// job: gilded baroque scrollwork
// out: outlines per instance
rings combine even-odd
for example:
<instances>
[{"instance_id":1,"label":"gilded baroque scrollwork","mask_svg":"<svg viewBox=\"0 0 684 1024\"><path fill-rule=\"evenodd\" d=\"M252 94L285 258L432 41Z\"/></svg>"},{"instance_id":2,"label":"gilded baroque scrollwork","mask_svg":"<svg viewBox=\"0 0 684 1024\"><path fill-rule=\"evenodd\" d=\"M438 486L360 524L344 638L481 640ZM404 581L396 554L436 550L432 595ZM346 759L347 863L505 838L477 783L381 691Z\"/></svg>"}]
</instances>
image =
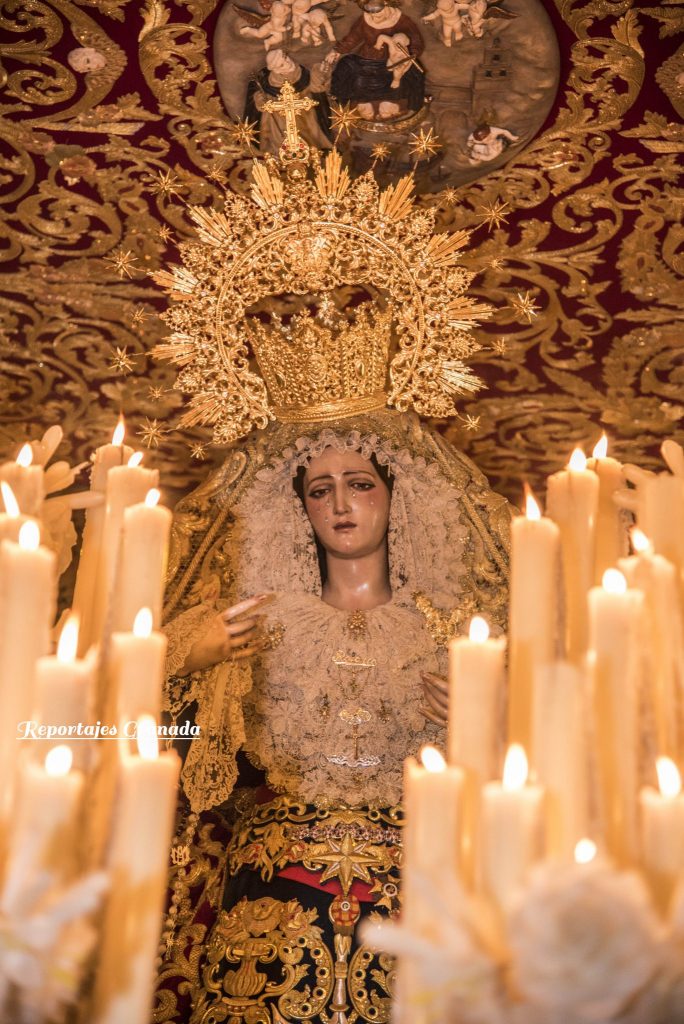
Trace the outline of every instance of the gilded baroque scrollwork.
<instances>
[{"instance_id":1,"label":"gilded baroque scrollwork","mask_svg":"<svg viewBox=\"0 0 684 1024\"><path fill-rule=\"evenodd\" d=\"M250 138L230 123L218 93L211 53L220 0L105 0L1 6L0 178L2 293L0 304L0 447L4 455L25 435L37 436L48 423L61 422L73 461L81 461L110 434L121 406L129 422L129 439L151 451L147 459L162 469L167 487L183 494L225 453L212 448L204 428L173 429L188 400L173 387L174 369L149 358L167 331L158 316L166 304L150 275L176 262L174 243L191 235L187 205L218 206L225 191L246 192L251 164ZM535 484L564 461L573 441L593 441L605 427L617 455L653 465L659 440L682 432L681 374L682 250L679 162L684 144L681 128L682 4L632 6L624 0L562 1L552 13L562 55L561 89L541 134L503 166L476 181L423 199L436 209L439 229L473 231L466 260L478 298L495 306L495 316L475 333L481 347L471 364L490 389L463 401L459 421L440 424L449 438L473 457L495 486L517 500L523 475ZM341 305L355 298L347 284L335 295ZM296 311L286 300L280 312Z\"/></svg>"}]
</instances>

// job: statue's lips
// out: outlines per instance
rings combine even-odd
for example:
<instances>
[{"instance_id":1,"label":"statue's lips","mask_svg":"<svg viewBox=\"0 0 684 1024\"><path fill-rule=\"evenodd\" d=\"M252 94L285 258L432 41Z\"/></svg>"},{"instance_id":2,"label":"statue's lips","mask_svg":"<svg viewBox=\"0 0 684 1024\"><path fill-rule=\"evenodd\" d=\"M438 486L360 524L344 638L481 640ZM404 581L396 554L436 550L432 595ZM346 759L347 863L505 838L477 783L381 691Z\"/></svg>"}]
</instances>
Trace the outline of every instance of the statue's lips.
<instances>
[{"instance_id":1,"label":"statue's lips","mask_svg":"<svg viewBox=\"0 0 684 1024\"><path fill-rule=\"evenodd\" d=\"M356 524L349 522L344 522L335 525L334 530L337 531L344 531L354 529L356 528Z\"/></svg>"}]
</instances>

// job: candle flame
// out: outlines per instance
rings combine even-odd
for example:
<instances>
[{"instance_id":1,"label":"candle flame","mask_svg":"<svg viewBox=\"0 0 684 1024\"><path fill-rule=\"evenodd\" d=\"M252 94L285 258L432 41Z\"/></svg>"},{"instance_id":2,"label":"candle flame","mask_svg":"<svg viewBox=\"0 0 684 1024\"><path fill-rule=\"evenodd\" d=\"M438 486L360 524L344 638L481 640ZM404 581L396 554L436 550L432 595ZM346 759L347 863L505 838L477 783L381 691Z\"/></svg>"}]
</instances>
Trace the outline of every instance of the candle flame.
<instances>
[{"instance_id":1,"label":"candle flame","mask_svg":"<svg viewBox=\"0 0 684 1024\"><path fill-rule=\"evenodd\" d=\"M155 507L159 502L161 495L160 490L156 488L152 488L147 492L144 503L148 507Z\"/></svg>"},{"instance_id":2,"label":"candle flame","mask_svg":"<svg viewBox=\"0 0 684 1024\"><path fill-rule=\"evenodd\" d=\"M17 518L20 514L20 510L13 491L10 485L5 481L0 481L0 488L2 495L3 502L6 514L13 518Z\"/></svg>"},{"instance_id":3,"label":"candle flame","mask_svg":"<svg viewBox=\"0 0 684 1024\"><path fill-rule=\"evenodd\" d=\"M80 620L78 613L72 612L68 617L61 632L57 648L57 657L59 661L69 663L75 660L78 647L78 640Z\"/></svg>"},{"instance_id":4,"label":"candle flame","mask_svg":"<svg viewBox=\"0 0 684 1024\"><path fill-rule=\"evenodd\" d=\"M608 441L607 436L604 431L601 437L594 447L592 454L595 459L602 459L606 457L608 448Z\"/></svg>"},{"instance_id":5,"label":"candle flame","mask_svg":"<svg viewBox=\"0 0 684 1024\"><path fill-rule=\"evenodd\" d=\"M642 553L647 552L652 549L651 543L645 533L637 527L633 527L630 531L630 539L633 550L638 553Z\"/></svg>"},{"instance_id":6,"label":"candle flame","mask_svg":"<svg viewBox=\"0 0 684 1024\"><path fill-rule=\"evenodd\" d=\"M612 594L624 594L627 590L627 581L625 577L619 570L611 568L605 571L602 578L602 586L605 591Z\"/></svg>"},{"instance_id":7,"label":"candle flame","mask_svg":"<svg viewBox=\"0 0 684 1024\"><path fill-rule=\"evenodd\" d=\"M57 777L66 776L69 772L71 768L73 758L71 749L65 745L59 745L51 749L46 756L45 761L45 770L47 774L52 777Z\"/></svg>"},{"instance_id":8,"label":"candle flame","mask_svg":"<svg viewBox=\"0 0 684 1024\"><path fill-rule=\"evenodd\" d=\"M590 838L583 838L575 845L574 856L575 862L579 864L588 864L596 857L597 851L597 846Z\"/></svg>"},{"instance_id":9,"label":"candle flame","mask_svg":"<svg viewBox=\"0 0 684 1024\"><path fill-rule=\"evenodd\" d=\"M474 616L471 621L469 629L469 639L474 642L479 643L484 643L489 638L489 627L487 622L482 616Z\"/></svg>"},{"instance_id":10,"label":"candle flame","mask_svg":"<svg viewBox=\"0 0 684 1024\"><path fill-rule=\"evenodd\" d=\"M525 514L527 519L537 521L541 519L541 512L540 507L527 483L525 483Z\"/></svg>"},{"instance_id":11,"label":"candle flame","mask_svg":"<svg viewBox=\"0 0 684 1024\"><path fill-rule=\"evenodd\" d=\"M423 747L421 751L421 760L424 767L428 772L435 773L443 772L446 768L446 763L444 757L437 748L428 745Z\"/></svg>"},{"instance_id":12,"label":"candle flame","mask_svg":"<svg viewBox=\"0 0 684 1024\"><path fill-rule=\"evenodd\" d=\"M33 452L30 443L25 443L20 450L15 462L22 467L26 468L30 466L33 460Z\"/></svg>"},{"instance_id":13,"label":"candle flame","mask_svg":"<svg viewBox=\"0 0 684 1024\"><path fill-rule=\"evenodd\" d=\"M580 447L576 447L572 453L568 465L568 469L575 471L582 471L586 469L587 459Z\"/></svg>"},{"instance_id":14,"label":"candle flame","mask_svg":"<svg viewBox=\"0 0 684 1024\"><path fill-rule=\"evenodd\" d=\"M148 607L143 607L138 612L135 617L133 628L134 635L138 637L148 637L151 635L153 623L152 610Z\"/></svg>"},{"instance_id":15,"label":"candle flame","mask_svg":"<svg viewBox=\"0 0 684 1024\"><path fill-rule=\"evenodd\" d=\"M133 453L130 457L127 464L130 467L135 467L139 466L142 461L143 457L143 453L139 451Z\"/></svg>"},{"instance_id":16,"label":"candle flame","mask_svg":"<svg viewBox=\"0 0 684 1024\"><path fill-rule=\"evenodd\" d=\"M658 757L656 763L656 768L661 796L672 799L678 796L681 791L681 778L677 767L673 761L667 757Z\"/></svg>"},{"instance_id":17,"label":"candle flame","mask_svg":"<svg viewBox=\"0 0 684 1024\"><path fill-rule=\"evenodd\" d=\"M145 714L140 716L137 721L136 736L139 756L146 760L156 760L158 757L158 739L156 721L153 716Z\"/></svg>"},{"instance_id":18,"label":"candle flame","mask_svg":"<svg viewBox=\"0 0 684 1024\"><path fill-rule=\"evenodd\" d=\"M33 521L28 521L21 526L18 539L20 547L24 550L37 550L40 543L40 531L37 523Z\"/></svg>"},{"instance_id":19,"label":"candle flame","mask_svg":"<svg viewBox=\"0 0 684 1024\"><path fill-rule=\"evenodd\" d=\"M504 788L511 790L523 789L527 780L528 772L528 764L526 755L522 745L513 743L509 748L505 759L503 775L503 784Z\"/></svg>"},{"instance_id":20,"label":"candle flame","mask_svg":"<svg viewBox=\"0 0 684 1024\"><path fill-rule=\"evenodd\" d=\"M125 424L123 414L120 415L112 436L112 444L120 447L123 443L125 435Z\"/></svg>"}]
</instances>

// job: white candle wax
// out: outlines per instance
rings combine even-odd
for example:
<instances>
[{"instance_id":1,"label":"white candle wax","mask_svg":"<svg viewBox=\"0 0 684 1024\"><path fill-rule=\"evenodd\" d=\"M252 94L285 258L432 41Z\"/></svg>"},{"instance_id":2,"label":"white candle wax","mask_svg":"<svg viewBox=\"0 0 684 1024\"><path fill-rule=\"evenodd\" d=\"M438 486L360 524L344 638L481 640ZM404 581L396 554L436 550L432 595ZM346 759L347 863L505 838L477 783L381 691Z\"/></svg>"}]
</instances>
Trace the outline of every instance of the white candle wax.
<instances>
[{"instance_id":1,"label":"white candle wax","mask_svg":"<svg viewBox=\"0 0 684 1024\"><path fill-rule=\"evenodd\" d=\"M8 832L8 848L3 895L3 903L7 906L19 898L41 872L49 870L57 884L68 882L76 873L78 862L78 813L84 782L82 772L70 770L70 752L61 746L50 753L45 765L22 758L17 780L16 799L14 803L11 828ZM63 762L56 768L51 767L54 761Z\"/></svg>"},{"instance_id":2,"label":"white candle wax","mask_svg":"<svg viewBox=\"0 0 684 1024\"><path fill-rule=\"evenodd\" d=\"M44 496L44 471L42 466L32 464L33 460L31 446L27 443L22 449L16 461L9 461L0 465L0 480L4 480L11 487L21 513L33 517L40 517ZM2 511L7 511L1 495Z\"/></svg>"},{"instance_id":3,"label":"white candle wax","mask_svg":"<svg viewBox=\"0 0 684 1024\"><path fill-rule=\"evenodd\" d=\"M589 798L588 751L586 723L589 706L586 671L568 663L557 662L540 668L535 683L534 739L536 777L546 792L547 849L550 856L571 863L574 859L576 844L588 831Z\"/></svg>"},{"instance_id":4,"label":"white candle wax","mask_svg":"<svg viewBox=\"0 0 684 1024\"><path fill-rule=\"evenodd\" d=\"M558 617L558 595L561 578L560 569L560 530L551 519L539 517L539 508L529 494L525 516L514 518L511 530L511 557L509 609L508 716L508 742L520 743L530 754L531 763L536 764L532 733L532 710L534 706L534 686L538 668L553 662L556 654Z\"/></svg>"},{"instance_id":5,"label":"white candle wax","mask_svg":"<svg viewBox=\"0 0 684 1024\"><path fill-rule=\"evenodd\" d=\"M600 585L605 571L615 566L619 557L627 553L627 534L620 518L619 510L613 499L614 494L625 485L622 473L622 464L617 460L606 455L607 443L601 445L600 441L594 449L594 457L588 460L587 468L592 470L598 475L599 485L594 556L594 585Z\"/></svg>"},{"instance_id":6,"label":"white candle wax","mask_svg":"<svg viewBox=\"0 0 684 1024\"><path fill-rule=\"evenodd\" d=\"M661 555L653 554L644 536L645 547L635 555L619 560L619 567L627 580L629 587L643 592L645 604L647 657L651 682L649 690L653 700L658 750L669 757L677 757L684 743L684 735L679 694L684 691L684 624L680 602L676 567Z\"/></svg>"},{"instance_id":7,"label":"white candle wax","mask_svg":"<svg viewBox=\"0 0 684 1024\"><path fill-rule=\"evenodd\" d=\"M521 747L512 746L507 757L503 782L488 782L482 790L482 876L484 889L496 903L501 911L505 912L531 866L544 855L543 788L525 783L527 769ZM518 753L523 764L517 776L513 752Z\"/></svg>"},{"instance_id":8,"label":"white candle wax","mask_svg":"<svg viewBox=\"0 0 684 1024\"><path fill-rule=\"evenodd\" d=\"M78 620L73 616L63 627L56 655L39 658L36 664L36 697L33 718L42 725L66 728L89 722L96 664L93 658L77 659ZM53 746L64 744L71 750L75 768L86 769L89 763L89 743L81 739L70 740L58 734L52 739L41 740L37 747L41 757Z\"/></svg>"},{"instance_id":9,"label":"white candle wax","mask_svg":"<svg viewBox=\"0 0 684 1024\"><path fill-rule=\"evenodd\" d=\"M477 616L473 621L469 638L461 637L452 640L449 645L449 704L448 727L448 759L450 764L458 765L475 773L480 783L495 777L498 753L497 746L498 719L504 683L505 638L489 639L486 622Z\"/></svg>"},{"instance_id":10,"label":"white candle wax","mask_svg":"<svg viewBox=\"0 0 684 1024\"><path fill-rule=\"evenodd\" d=\"M56 559L54 553L45 548L36 546L38 531L34 523L26 523L22 529L22 544L6 540L0 542L0 709L0 825L4 824L11 803L18 752L18 724L30 719L34 704L36 660L49 651L51 625L54 617L56 600Z\"/></svg>"},{"instance_id":11,"label":"white candle wax","mask_svg":"<svg viewBox=\"0 0 684 1024\"><path fill-rule=\"evenodd\" d=\"M78 566L73 602L74 610L79 614L81 625L79 633L79 654L83 655L88 648L99 639L94 630L93 617L96 589L96 579L101 560L106 507L105 502L87 509ZM125 465L133 453L131 448L122 443L99 446L94 453L90 485L91 492L104 495L106 490L107 476L111 469Z\"/></svg>"},{"instance_id":12,"label":"white candle wax","mask_svg":"<svg viewBox=\"0 0 684 1024\"><path fill-rule=\"evenodd\" d=\"M643 488L642 517L638 524L652 543L655 552L662 555L677 566L681 582L684 571L684 530L681 526L684 522L684 480L677 476L663 473L644 479Z\"/></svg>"},{"instance_id":13,"label":"white candle wax","mask_svg":"<svg viewBox=\"0 0 684 1024\"><path fill-rule=\"evenodd\" d=\"M162 923L163 908L168 879L168 856L173 829L180 761L176 752L170 751L151 759L124 752L121 759L118 791L107 866L112 876L112 886L104 913L103 933L96 973L93 1010L89 1018L95 1024L148 1024L151 1014L156 973L155 964Z\"/></svg>"},{"instance_id":14,"label":"white candle wax","mask_svg":"<svg viewBox=\"0 0 684 1024\"><path fill-rule=\"evenodd\" d=\"M594 562L594 534L598 501L599 482L596 474L581 466L587 464L578 448L573 454L568 468L548 477L547 512L560 528L561 552L563 571L565 618L565 652L568 659L574 662L580 662L587 650L588 636L587 594L593 582Z\"/></svg>"},{"instance_id":15,"label":"white candle wax","mask_svg":"<svg viewBox=\"0 0 684 1024\"><path fill-rule=\"evenodd\" d=\"M620 865L632 864L636 857L636 804L639 731L638 713L642 663L643 594L627 590L625 578L616 570L609 570L604 577L604 586L590 590L589 599L592 658L591 667L593 688L595 753L602 813L605 826L606 848Z\"/></svg>"},{"instance_id":16,"label":"white candle wax","mask_svg":"<svg viewBox=\"0 0 684 1024\"><path fill-rule=\"evenodd\" d=\"M164 662L167 645L167 638L160 631L145 635L135 635L131 633L112 633L110 656L110 673L117 711L117 725L136 720L144 714L158 718L161 710L161 694L164 676Z\"/></svg>"},{"instance_id":17,"label":"white candle wax","mask_svg":"<svg viewBox=\"0 0 684 1024\"><path fill-rule=\"evenodd\" d=\"M115 592L119 562L121 537L125 508L143 501L148 491L158 484L158 471L145 469L137 464L110 468L107 477L105 512L100 559L96 574L93 619L94 636L101 636L108 617L111 602L116 601Z\"/></svg>"},{"instance_id":18,"label":"white candle wax","mask_svg":"<svg viewBox=\"0 0 684 1024\"><path fill-rule=\"evenodd\" d=\"M117 587L117 597L114 618L114 628L121 631L131 630L135 617L141 607L151 608L154 627L158 629L161 624L163 595L168 553L168 542L172 519L172 511L162 506L148 503L148 495L145 502L133 505L125 509L121 542L121 556Z\"/></svg>"},{"instance_id":19,"label":"white candle wax","mask_svg":"<svg viewBox=\"0 0 684 1024\"><path fill-rule=\"evenodd\" d=\"M658 761L658 771L660 782L660 790L649 787L642 787L639 797L641 825L641 852L643 866L648 874L656 901L662 911L667 911L675 883L684 873L684 796L681 791L681 784L678 770L672 761L661 757Z\"/></svg>"},{"instance_id":20,"label":"white candle wax","mask_svg":"<svg viewBox=\"0 0 684 1024\"><path fill-rule=\"evenodd\" d=\"M446 765L437 751L427 747L422 754L423 764L410 757L404 763L404 787L403 802L406 819L403 831L402 876L402 920L413 933L428 939L434 935L435 908L425 897L421 883L439 885L440 891L453 893L458 884L460 845L460 822L464 775L461 769ZM400 957L398 967L398 987L403 1024L428 1024L429 1017L423 999L424 982L420 967L408 958Z\"/></svg>"}]
</instances>

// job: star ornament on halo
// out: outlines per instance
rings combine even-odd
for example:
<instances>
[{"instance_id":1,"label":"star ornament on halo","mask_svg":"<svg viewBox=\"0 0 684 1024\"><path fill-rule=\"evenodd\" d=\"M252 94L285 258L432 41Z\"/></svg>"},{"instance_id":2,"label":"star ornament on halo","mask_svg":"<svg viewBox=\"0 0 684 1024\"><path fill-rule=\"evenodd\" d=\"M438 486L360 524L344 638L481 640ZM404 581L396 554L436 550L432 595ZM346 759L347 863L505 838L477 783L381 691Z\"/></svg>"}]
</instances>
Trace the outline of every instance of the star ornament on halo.
<instances>
[{"instance_id":1,"label":"star ornament on halo","mask_svg":"<svg viewBox=\"0 0 684 1024\"><path fill-rule=\"evenodd\" d=\"M507 223L508 213L512 212L509 202L497 200L486 205L478 207L477 212L481 214L480 223L488 226L489 230L500 227L502 223Z\"/></svg>"},{"instance_id":2,"label":"star ornament on halo","mask_svg":"<svg viewBox=\"0 0 684 1024\"><path fill-rule=\"evenodd\" d=\"M464 427L466 431L473 432L479 429L481 417L472 415L468 413L464 418Z\"/></svg>"},{"instance_id":3,"label":"star ornament on halo","mask_svg":"<svg viewBox=\"0 0 684 1024\"><path fill-rule=\"evenodd\" d=\"M410 136L411 141L408 148L412 155L416 157L417 162L423 159L429 159L437 153L442 147L442 145L431 126L426 132L422 127L417 133L411 133Z\"/></svg>"},{"instance_id":4,"label":"star ornament on halo","mask_svg":"<svg viewBox=\"0 0 684 1024\"><path fill-rule=\"evenodd\" d=\"M104 257L105 261L111 263L118 275L122 278L126 275L130 280L133 276L132 270L139 269L134 266L139 260L132 251L119 249L111 253L111 255Z\"/></svg>"},{"instance_id":5,"label":"star ornament on halo","mask_svg":"<svg viewBox=\"0 0 684 1024\"><path fill-rule=\"evenodd\" d=\"M534 318L538 316L540 309L535 305L533 295L528 291L523 292L518 292L515 297L509 300L509 305L519 319L523 319L530 325Z\"/></svg>"},{"instance_id":6,"label":"star ornament on halo","mask_svg":"<svg viewBox=\"0 0 684 1024\"><path fill-rule=\"evenodd\" d=\"M344 135L350 135L361 119L361 115L358 112L357 108L350 103L343 104L331 104L331 125L337 139Z\"/></svg>"},{"instance_id":7,"label":"star ornament on halo","mask_svg":"<svg viewBox=\"0 0 684 1024\"><path fill-rule=\"evenodd\" d=\"M190 447L190 452L191 458L199 460L206 460L206 444L200 443L196 443Z\"/></svg>"},{"instance_id":8,"label":"star ornament on halo","mask_svg":"<svg viewBox=\"0 0 684 1024\"><path fill-rule=\"evenodd\" d=\"M110 368L124 374L130 373L133 369L133 364L134 356L128 354L127 346L120 347L116 345L114 353L109 364Z\"/></svg>"},{"instance_id":9,"label":"star ornament on halo","mask_svg":"<svg viewBox=\"0 0 684 1024\"><path fill-rule=\"evenodd\" d=\"M375 162L385 160L390 154L390 147L385 143L376 143L371 150L371 155Z\"/></svg>"},{"instance_id":10,"label":"star ornament on halo","mask_svg":"<svg viewBox=\"0 0 684 1024\"><path fill-rule=\"evenodd\" d=\"M239 148L251 151L254 147L257 140L258 131L256 122L250 122L245 119L239 119L231 125L228 131L230 142Z\"/></svg>"},{"instance_id":11,"label":"star ornament on halo","mask_svg":"<svg viewBox=\"0 0 684 1024\"><path fill-rule=\"evenodd\" d=\"M147 448L158 447L165 434L168 434L168 429L163 427L156 418L152 419L146 417L141 429L136 432L139 435Z\"/></svg>"},{"instance_id":12,"label":"star ornament on halo","mask_svg":"<svg viewBox=\"0 0 684 1024\"><path fill-rule=\"evenodd\" d=\"M153 178L150 188L153 193L159 195L172 196L181 194L182 187L178 178L171 170L157 173Z\"/></svg>"}]
</instances>

